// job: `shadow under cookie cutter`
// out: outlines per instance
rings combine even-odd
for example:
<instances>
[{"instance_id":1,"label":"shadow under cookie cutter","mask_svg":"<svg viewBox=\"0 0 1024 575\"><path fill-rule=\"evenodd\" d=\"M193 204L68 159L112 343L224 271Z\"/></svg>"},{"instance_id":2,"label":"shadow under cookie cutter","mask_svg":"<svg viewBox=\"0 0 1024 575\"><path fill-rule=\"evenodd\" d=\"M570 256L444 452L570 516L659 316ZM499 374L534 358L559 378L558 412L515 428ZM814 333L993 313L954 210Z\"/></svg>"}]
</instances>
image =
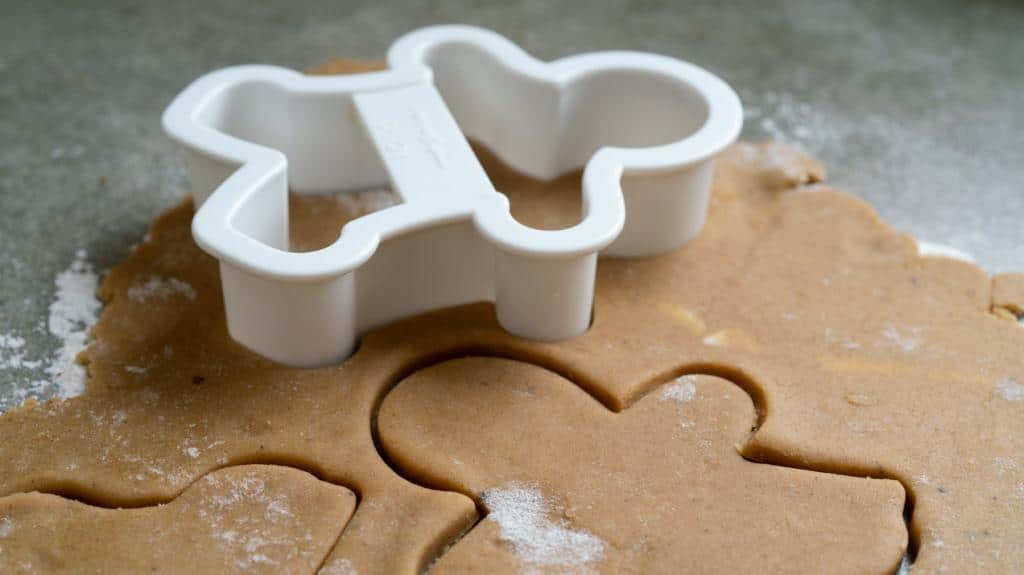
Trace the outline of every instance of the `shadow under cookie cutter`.
<instances>
[{"instance_id":1,"label":"shadow under cookie cutter","mask_svg":"<svg viewBox=\"0 0 1024 575\"><path fill-rule=\"evenodd\" d=\"M590 52L545 64L494 32L465 26L438 26L413 31L394 42L387 55L389 70L344 76L309 76L269 65L224 68L200 77L175 98L162 117L166 132L186 148L196 209L191 232L200 247L219 260L228 328L234 340L277 363L308 367L337 363L352 353L360 333L413 314L475 301L494 301L500 325L509 332L529 339L555 341L581 335L589 326L598 253L623 257L652 255L678 248L701 230L706 216L714 157L737 138L743 119L740 100L726 83L701 68L664 56L631 52ZM534 178L547 179L583 167L583 218L571 228L547 232L527 227L511 218L507 199L494 189L465 136L484 144L509 166ZM321 250L302 253L288 252L288 192L353 191L389 185L403 203L347 222L336 241Z\"/></svg>"}]
</instances>

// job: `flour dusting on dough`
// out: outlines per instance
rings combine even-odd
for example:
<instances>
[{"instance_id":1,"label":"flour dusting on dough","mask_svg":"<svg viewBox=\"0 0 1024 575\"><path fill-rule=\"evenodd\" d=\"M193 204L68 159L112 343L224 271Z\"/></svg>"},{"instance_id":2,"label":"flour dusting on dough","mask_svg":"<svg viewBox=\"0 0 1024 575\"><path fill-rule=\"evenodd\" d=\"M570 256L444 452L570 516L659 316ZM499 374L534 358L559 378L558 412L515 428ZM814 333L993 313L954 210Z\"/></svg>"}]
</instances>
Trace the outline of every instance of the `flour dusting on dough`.
<instances>
[{"instance_id":1,"label":"flour dusting on dough","mask_svg":"<svg viewBox=\"0 0 1024 575\"><path fill-rule=\"evenodd\" d=\"M550 503L536 487L517 483L511 483L504 487L487 490L482 495L484 503L489 510L487 519L498 524L502 540L509 544L520 559L533 566L572 567L585 567L601 559L604 554L605 543L586 529L572 530L564 520L554 521L548 517L552 511Z\"/></svg>"},{"instance_id":2,"label":"flour dusting on dough","mask_svg":"<svg viewBox=\"0 0 1024 575\"><path fill-rule=\"evenodd\" d=\"M890 342L896 345L906 351L912 351L919 347L920 341L917 337L918 329L914 328L909 330L909 334L905 331L902 332L893 326L889 326L883 331L883 336Z\"/></svg>"},{"instance_id":3,"label":"flour dusting on dough","mask_svg":"<svg viewBox=\"0 0 1024 575\"><path fill-rule=\"evenodd\" d=\"M832 343L838 344L845 349L854 350L858 349L862 346L858 342L854 341L851 337L839 334L834 328L829 327L824 330L825 341L831 344Z\"/></svg>"},{"instance_id":4,"label":"flour dusting on dough","mask_svg":"<svg viewBox=\"0 0 1024 575\"><path fill-rule=\"evenodd\" d=\"M210 491L203 499L199 514L205 521L223 551L233 557L235 565L242 569L251 569L254 565L263 564L275 565L279 563L272 556L290 559L298 554L307 555L309 550L302 549L298 541L288 535L287 526L292 526L295 522L285 495L272 495L265 482L257 473L249 472L244 477L225 480L213 474L204 476L206 483L214 488L229 487L228 491ZM258 521L252 521L248 515L234 513L238 509L245 506L264 509L264 516Z\"/></svg>"},{"instance_id":5,"label":"flour dusting on dough","mask_svg":"<svg viewBox=\"0 0 1024 575\"><path fill-rule=\"evenodd\" d=\"M317 575L358 575L358 572L352 563L349 559L340 559L329 564L320 569Z\"/></svg>"},{"instance_id":6,"label":"flour dusting on dough","mask_svg":"<svg viewBox=\"0 0 1024 575\"><path fill-rule=\"evenodd\" d=\"M693 399L696 394L696 388L693 382L695 378L693 375L684 375L674 380L665 386L660 395L660 399L664 401L670 400L678 402L687 402Z\"/></svg>"},{"instance_id":7,"label":"flour dusting on dough","mask_svg":"<svg viewBox=\"0 0 1024 575\"><path fill-rule=\"evenodd\" d=\"M0 520L0 539L7 537L14 529L14 524L12 519L8 517L2 517Z\"/></svg>"},{"instance_id":8,"label":"flour dusting on dough","mask_svg":"<svg viewBox=\"0 0 1024 575\"><path fill-rule=\"evenodd\" d=\"M1007 401L1019 401L1024 400L1024 386L1012 379L1007 378L997 383L995 389L997 394Z\"/></svg>"},{"instance_id":9,"label":"flour dusting on dough","mask_svg":"<svg viewBox=\"0 0 1024 575\"><path fill-rule=\"evenodd\" d=\"M188 283L176 278L163 278L151 275L146 281L135 284L128 289L128 298L137 303L144 303L154 299L165 301L179 295L190 301L196 300L196 292Z\"/></svg>"},{"instance_id":10,"label":"flour dusting on dough","mask_svg":"<svg viewBox=\"0 0 1024 575\"><path fill-rule=\"evenodd\" d=\"M1008 457L995 457L993 463L1000 473L1005 473L1017 471L1020 467L1016 460Z\"/></svg>"}]
</instances>

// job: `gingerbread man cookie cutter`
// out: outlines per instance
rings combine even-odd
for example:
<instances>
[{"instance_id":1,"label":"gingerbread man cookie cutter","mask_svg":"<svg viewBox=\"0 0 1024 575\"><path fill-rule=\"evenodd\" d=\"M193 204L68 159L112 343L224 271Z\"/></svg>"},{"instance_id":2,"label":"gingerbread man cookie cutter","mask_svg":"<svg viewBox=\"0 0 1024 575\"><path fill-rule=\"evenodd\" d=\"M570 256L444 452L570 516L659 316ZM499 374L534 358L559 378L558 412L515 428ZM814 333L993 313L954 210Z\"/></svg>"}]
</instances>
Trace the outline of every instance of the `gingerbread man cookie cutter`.
<instances>
[{"instance_id":1,"label":"gingerbread man cookie cutter","mask_svg":"<svg viewBox=\"0 0 1024 575\"><path fill-rule=\"evenodd\" d=\"M337 363L352 353L362 332L419 312L476 301L494 300L499 323L511 333L534 340L555 341L580 335L589 327L598 253L626 257L652 255L679 247L701 230L707 210L714 157L737 138L743 119L739 98L725 82L701 68L664 56L631 52L590 53L542 63L496 33L462 25L423 28L399 38L388 51L388 70L354 75L313 77L273 66L238 66L214 71L197 79L175 98L162 116L165 132L185 147L196 209L191 231L199 246L219 261L228 328L235 341L276 362L307 367ZM544 231L526 227L511 217L507 198L495 190L467 141L467 136L489 148L505 163L529 176L546 180L582 167L582 221L567 229ZM389 185L402 203L347 222L336 241L323 249L301 253L288 252L288 193L353 191Z\"/></svg>"}]
</instances>

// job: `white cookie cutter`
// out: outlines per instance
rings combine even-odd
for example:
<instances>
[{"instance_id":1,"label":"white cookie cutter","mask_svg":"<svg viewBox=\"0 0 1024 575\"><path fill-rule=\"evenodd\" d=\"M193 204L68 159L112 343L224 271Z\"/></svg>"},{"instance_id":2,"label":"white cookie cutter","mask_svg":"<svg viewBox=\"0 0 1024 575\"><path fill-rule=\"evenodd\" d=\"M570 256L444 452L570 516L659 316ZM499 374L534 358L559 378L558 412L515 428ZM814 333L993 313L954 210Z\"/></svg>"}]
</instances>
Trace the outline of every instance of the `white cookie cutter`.
<instances>
[{"instance_id":1,"label":"white cookie cutter","mask_svg":"<svg viewBox=\"0 0 1024 575\"><path fill-rule=\"evenodd\" d=\"M494 300L500 324L510 332L531 339L553 341L580 335L589 327L598 252L620 256L652 255L679 247L701 230L706 214L714 156L735 140L743 123L740 100L727 84L701 68L664 56L616 51L579 55L548 63L536 60L504 38L487 30L458 26L425 27L401 37L388 51L389 70L355 75L312 77L279 67L244 66L221 69L197 79L172 102L162 117L166 132L186 147L197 211L191 227L196 242L219 261L229 333L236 341L272 360L301 367L336 363L352 353L359 333L409 315L474 301ZM553 232L526 227L510 217L508 200L494 189L463 134L481 142L512 167L532 177L548 179L583 166L583 218L576 226ZM332 245L306 254L288 252L288 193L356 190L390 185L403 203L350 221Z\"/></svg>"}]
</instances>

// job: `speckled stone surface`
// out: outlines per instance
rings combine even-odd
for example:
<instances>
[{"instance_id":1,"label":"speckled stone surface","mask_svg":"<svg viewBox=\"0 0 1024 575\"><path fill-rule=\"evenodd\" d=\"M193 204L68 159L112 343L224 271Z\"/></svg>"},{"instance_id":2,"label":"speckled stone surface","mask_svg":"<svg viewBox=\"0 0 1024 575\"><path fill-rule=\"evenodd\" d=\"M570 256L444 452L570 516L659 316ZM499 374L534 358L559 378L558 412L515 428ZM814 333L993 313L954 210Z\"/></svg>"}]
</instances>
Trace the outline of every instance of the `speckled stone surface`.
<instances>
[{"instance_id":1,"label":"speckled stone surface","mask_svg":"<svg viewBox=\"0 0 1024 575\"><path fill-rule=\"evenodd\" d=\"M544 59L583 51L620 48L660 52L696 62L720 75L738 90L747 109L746 139L771 137L799 145L826 161L831 182L869 200L891 224L926 241L946 244L973 255L990 273L1024 269L1024 31L1024 4L1009 1L949 2L760 2L588 1L416 2L361 1L219 2L6 2L0 10L0 333L25 339L18 353L43 360L39 367L13 369L0 362L0 398L47 376L42 369L60 344L45 326L56 275L71 264L80 248L100 273L124 257L155 215L178 200L187 183L182 157L160 130L159 117L169 100L192 79L215 67L257 61L303 69L333 56L379 58L393 38L408 30L431 23L462 22L493 28Z\"/></svg>"}]
</instances>

